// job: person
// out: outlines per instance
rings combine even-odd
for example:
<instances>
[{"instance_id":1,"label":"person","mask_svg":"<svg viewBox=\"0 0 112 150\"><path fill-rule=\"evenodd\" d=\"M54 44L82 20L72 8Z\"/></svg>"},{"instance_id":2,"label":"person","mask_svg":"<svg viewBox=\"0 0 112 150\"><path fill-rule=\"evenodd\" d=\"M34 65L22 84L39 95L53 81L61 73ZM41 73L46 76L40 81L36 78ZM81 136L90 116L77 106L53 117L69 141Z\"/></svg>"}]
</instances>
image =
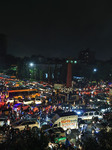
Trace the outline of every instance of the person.
<instances>
[{"instance_id":1,"label":"person","mask_svg":"<svg viewBox=\"0 0 112 150\"><path fill-rule=\"evenodd\" d=\"M70 146L70 141L69 143L68 137L65 142L66 149L67 148Z\"/></svg>"}]
</instances>

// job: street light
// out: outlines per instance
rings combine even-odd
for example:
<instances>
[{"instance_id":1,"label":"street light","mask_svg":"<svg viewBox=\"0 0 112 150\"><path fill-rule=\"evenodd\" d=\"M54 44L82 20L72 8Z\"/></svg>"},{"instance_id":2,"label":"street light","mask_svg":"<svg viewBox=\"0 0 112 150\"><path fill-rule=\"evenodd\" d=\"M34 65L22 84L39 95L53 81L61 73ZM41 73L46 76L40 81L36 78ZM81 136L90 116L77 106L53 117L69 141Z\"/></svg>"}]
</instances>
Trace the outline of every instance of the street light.
<instances>
[{"instance_id":1,"label":"street light","mask_svg":"<svg viewBox=\"0 0 112 150\"><path fill-rule=\"evenodd\" d=\"M97 69L95 68L94 67L93 72L97 72Z\"/></svg>"},{"instance_id":2,"label":"street light","mask_svg":"<svg viewBox=\"0 0 112 150\"><path fill-rule=\"evenodd\" d=\"M31 62L29 63L29 67L30 79L33 79L34 77L34 64L35 63Z\"/></svg>"},{"instance_id":3,"label":"street light","mask_svg":"<svg viewBox=\"0 0 112 150\"><path fill-rule=\"evenodd\" d=\"M35 65L32 63L28 64L32 67Z\"/></svg>"}]
</instances>

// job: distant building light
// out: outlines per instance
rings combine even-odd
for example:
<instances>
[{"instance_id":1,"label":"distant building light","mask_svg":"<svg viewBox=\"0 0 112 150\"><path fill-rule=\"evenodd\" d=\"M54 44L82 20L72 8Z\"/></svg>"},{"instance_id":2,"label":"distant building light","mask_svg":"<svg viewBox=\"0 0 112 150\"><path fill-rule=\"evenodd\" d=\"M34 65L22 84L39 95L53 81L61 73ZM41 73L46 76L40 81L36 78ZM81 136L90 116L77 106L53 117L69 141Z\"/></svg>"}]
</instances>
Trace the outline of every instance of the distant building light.
<instances>
[{"instance_id":1,"label":"distant building light","mask_svg":"<svg viewBox=\"0 0 112 150\"><path fill-rule=\"evenodd\" d=\"M78 61L74 61L75 65L77 62Z\"/></svg>"},{"instance_id":2,"label":"distant building light","mask_svg":"<svg viewBox=\"0 0 112 150\"><path fill-rule=\"evenodd\" d=\"M97 72L97 69L95 68L94 67L93 72Z\"/></svg>"},{"instance_id":3,"label":"distant building light","mask_svg":"<svg viewBox=\"0 0 112 150\"><path fill-rule=\"evenodd\" d=\"M69 60L66 60L66 63L69 63Z\"/></svg>"},{"instance_id":4,"label":"distant building light","mask_svg":"<svg viewBox=\"0 0 112 150\"><path fill-rule=\"evenodd\" d=\"M52 74L52 78L54 78L54 74Z\"/></svg>"},{"instance_id":5,"label":"distant building light","mask_svg":"<svg viewBox=\"0 0 112 150\"><path fill-rule=\"evenodd\" d=\"M32 63L29 64L31 67L35 65Z\"/></svg>"},{"instance_id":6,"label":"distant building light","mask_svg":"<svg viewBox=\"0 0 112 150\"><path fill-rule=\"evenodd\" d=\"M81 77L73 76L74 79L84 79L84 77Z\"/></svg>"},{"instance_id":7,"label":"distant building light","mask_svg":"<svg viewBox=\"0 0 112 150\"><path fill-rule=\"evenodd\" d=\"M48 73L45 73L45 77L48 78Z\"/></svg>"}]
</instances>

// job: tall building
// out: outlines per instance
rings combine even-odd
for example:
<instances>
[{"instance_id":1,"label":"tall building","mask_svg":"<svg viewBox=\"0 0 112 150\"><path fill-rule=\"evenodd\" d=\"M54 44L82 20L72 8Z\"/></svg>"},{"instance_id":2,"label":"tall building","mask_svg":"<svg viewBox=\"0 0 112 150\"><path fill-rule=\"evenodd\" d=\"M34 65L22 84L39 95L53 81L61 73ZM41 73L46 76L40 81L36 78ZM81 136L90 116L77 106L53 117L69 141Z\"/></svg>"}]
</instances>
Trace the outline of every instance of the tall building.
<instances>
[{"instance_id":1,"label":"tall building","mask_svg":"<svg viewBox=\"0 0 112 150\"><path fill-rule=\"evenodd\" d=\"M81 63L94 63L95 61L95 52L91 51L88 49L80 51L78 59Z\"/></svg>"}]
</instances>

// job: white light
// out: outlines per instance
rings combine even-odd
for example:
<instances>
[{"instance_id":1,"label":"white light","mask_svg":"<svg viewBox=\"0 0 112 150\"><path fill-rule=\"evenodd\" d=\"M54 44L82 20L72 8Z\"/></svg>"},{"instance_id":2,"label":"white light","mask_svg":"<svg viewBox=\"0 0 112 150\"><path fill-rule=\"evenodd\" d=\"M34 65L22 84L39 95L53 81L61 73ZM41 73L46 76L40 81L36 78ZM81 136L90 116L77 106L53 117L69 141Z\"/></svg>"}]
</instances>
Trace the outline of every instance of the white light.
<instances>
[{"instance_id":1,"label":"white light","mask_svg":"<svg viewBox=\"0 0 112 150\"><path fill-rule=\"evenodd\" d=\"M95 72L98 70L95 68L92 70Z\"/></svg>"},{"instance_id":2,"label":"white light","mask_svg":"<svg viewBox=\"0 0 112 150\"><path fill-rule=\"evenodd\" d=\"M96 131L96 133L99 133L99 131Z\"/></svg>"},{"instance_id":3,"label":"white light","mask_svg":"<svg viewBox=\"0 0 112 150\"><path fill-rule=\"evenodd\" d=\"M30 63L31 68L33 66L35 65L32 63Z\"/></svg>"},{"instance_id":4,"label":"white light","mask_svg":"<svg viewBox=\"0 0 112 150\"><path fill-rule=\"evenodd\" d=\"M105 109L101 109L102 112L105 112Z\"/></svg>"},{"instance_id":5,"label":"white light","mask_svg":"<svg viewBox=\"0 0 112 150\"><path fill-rule=\"evenodd\" d=\"M42 102L37 100L35 103L37 104L41 104Z\"/></svg>"},{"instance_id":6,"label":"white light","mask_svg":"<svg viewBox=\"0 0 112 150\"><path fill-rule=\"evenodd\" d=\"M48 73L45 73L46 78L48 78Z\"/></svg>"},{"instance_id":7,"label":"white light","mask_svg":"<svg viewBox=\"0 0 112 150\"><path fill-rule=\"evenodd\" d=\"M79 111L76 113L79 115L82 113Z\"/></svg>"}]
</instances>

